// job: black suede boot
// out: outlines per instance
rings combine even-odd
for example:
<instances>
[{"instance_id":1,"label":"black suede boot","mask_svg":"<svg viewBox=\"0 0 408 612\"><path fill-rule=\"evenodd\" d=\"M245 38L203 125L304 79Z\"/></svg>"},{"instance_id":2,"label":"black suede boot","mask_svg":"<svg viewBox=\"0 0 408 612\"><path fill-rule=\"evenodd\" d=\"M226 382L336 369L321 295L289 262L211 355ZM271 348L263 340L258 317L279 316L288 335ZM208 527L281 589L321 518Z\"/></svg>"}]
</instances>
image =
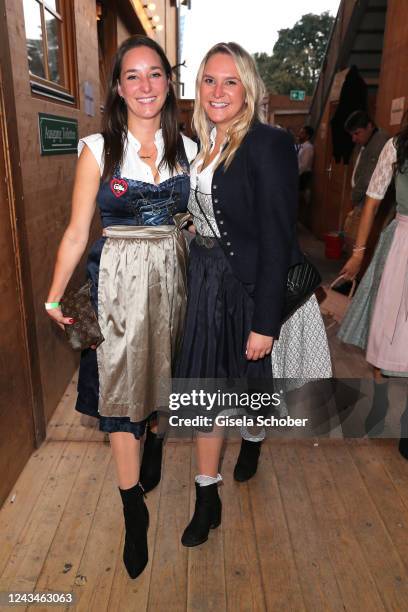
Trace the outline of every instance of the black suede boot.
<instances>
[{"instance_id":1,"label":"black suede boot","mask_svg":"<svg viewBox=\"0 0 408 612\"><path fill-rule=\"evenodd\" d=\"M247 440L243 438L241 442L241 449L235 466L233 475L235 480L239 482L245 482L254 476L257 470L258 463L262 441L256 442Z\"/></svg>"},{"instance_id":2,"label":"black suede boot","mask_svg":"<svg viewBox=\"0 0 408 612\"><path fill-rule=\"evenodd\" d=\"M159 437L148 428L144 445L143 453L140 471L140 482L145 493L149 492L159 484L161 477L162 454L163 448L163 438Z\"/></svg>"},{"instance_id":3,"label":"black suede boot","mask_svg":"<svg viewBox=\"0 0 408 612\"><path fill-rule=\"evenodd\" d=\"M401 437L399 441L399 452L401 456L408 460L408 398L407 401L406 406L401 418Z\"/></svg>"},{"instance_id":4,"label":"black suede boot","mask_svg":"<svg viewBox=\"0 0 408 612\"><path fill-rule=\"evenodd\" d=\"M120 494L122 499L126 530L125 543L123 554L123 561L130 577L133 579L142 573L148 561L147 533L149 522L149 513L144 501L144 494L140 484L137 484L129 489L123 490L119 488Z\"/></svg>"},{"instance_id":5,"label":"black suede boot","mask_svg":"<svg viewBox=\"0 0 408 612\"><path fill-rule=\"evenodd\" d=\"M184 532L181 540L182 544L187 547L191 547L199 545L205 542L208 538L209 530L218 527L221 522L221 517L222 505L218 493L217 483L205 486L201 486L195 482L196 492L196 499L194 515Z\"/></svg>"},{"instance_id":6,"label":"black suede boot","mask_svg":"<svg viewBox=\"0 0 408 612\"><path fill-rule=\"evenodd\" d=\"M400 437L398 449L399 447L399 452L403 458L404 457L407 461L408 459L408 438L401 438Z\"/></svg>"}]
</instances>

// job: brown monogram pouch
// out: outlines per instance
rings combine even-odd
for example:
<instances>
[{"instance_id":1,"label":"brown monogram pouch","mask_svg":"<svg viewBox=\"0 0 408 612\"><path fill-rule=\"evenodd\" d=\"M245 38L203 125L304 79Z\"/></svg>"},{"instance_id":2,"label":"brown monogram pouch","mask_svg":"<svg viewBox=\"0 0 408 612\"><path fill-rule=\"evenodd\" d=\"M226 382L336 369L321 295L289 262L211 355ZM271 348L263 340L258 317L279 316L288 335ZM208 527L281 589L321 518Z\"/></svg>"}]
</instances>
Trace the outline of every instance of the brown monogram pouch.
<instances>
[{"instance_id":1,"label":"brown monogram pouch","mask_svg":"<svg viewBox=\"0 0 408 612\"><path fill-rule=\"evenodd\" d=\"M98 321L96 313L92 305L90 293L91 283L89 279L86 284L79 289L66 292L60 302L63 315L74 319L75 323L65 326L65 331L69 342L72 348L76 350L83 350L95 346L99 346L104 340Z\"/></svg>"}]
</instances>

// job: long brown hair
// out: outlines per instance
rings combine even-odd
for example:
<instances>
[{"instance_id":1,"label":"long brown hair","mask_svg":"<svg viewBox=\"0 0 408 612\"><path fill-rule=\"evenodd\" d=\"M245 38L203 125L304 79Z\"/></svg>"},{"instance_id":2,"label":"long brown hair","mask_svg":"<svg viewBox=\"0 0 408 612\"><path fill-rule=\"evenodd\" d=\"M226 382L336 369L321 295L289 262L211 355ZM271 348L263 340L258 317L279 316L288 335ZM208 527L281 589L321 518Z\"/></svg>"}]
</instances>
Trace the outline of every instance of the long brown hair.
<instances>
[{"instance_id":1,"label":"long brown hair","mask_svg":"<svg viewBox=\"0 0 408 612\"><path fill-rule=\"evenodd\" d=\"M167 165L172 173L177 167L178 138L177 104L173 85L171 81L172 73L171 66L162 48L153 40L143 35L135 35L125 40L118 49L114 57L113 67L109 83L108 91L103 118L102 132L104 139L104 167L102 177L103 182L112 177L116 167L121 166L127 137L128 122L126 105L119 94L118 87L122 66L123 57L129 50L139 47L148 47L158 54L164 71L169 81L169 90L161 114L161 127L163 132L164 148L164 154L159 166Z\"/></svg>"}]
</instances>

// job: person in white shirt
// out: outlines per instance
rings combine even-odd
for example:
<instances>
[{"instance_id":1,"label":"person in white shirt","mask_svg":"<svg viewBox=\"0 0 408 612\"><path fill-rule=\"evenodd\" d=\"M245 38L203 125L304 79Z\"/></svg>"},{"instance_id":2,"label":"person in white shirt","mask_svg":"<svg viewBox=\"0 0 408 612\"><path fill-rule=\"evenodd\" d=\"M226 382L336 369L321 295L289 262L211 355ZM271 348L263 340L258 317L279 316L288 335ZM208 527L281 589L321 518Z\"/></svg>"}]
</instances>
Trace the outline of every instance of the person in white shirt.
<instances>
[{"instance_id":1,"label":"person in white shirt","mask_svg":"<svg viewBox=\"0 0 408 612\"><path fill-rule=\"evenodd\" d=\"M299 187L300 191L304 191L309 185L313 167L314 151L314 147L311 142L314 132L313 127L306 125L299 130L298 137L298 145L297 150L299 174Z\"/></svg>"},{"instance_id":2,"label":"person in white shirt","mask_svg":"<svg viewBox=\"0 0 408 612\"><path fill-rule=\"evenodd\" d=\"M361 211L364 204L367 190L381 152L389 137L387 133L377 127L375 123L365 111L355 111L347 118L344 128L350 135L354 144L359 147L353 170L351 181L351 200L353 208L358 206Z\"/></svg>"},{"instance_id":3,"label":"person in white shirt","mask_svg":"<svg viewBox=\"0 0 408 612\"><path fill-rule=\"evenodd\" d=\"M377 127L375 123L365 111L357 110L350 115L347 119L344 126L345 131L349 133L354 144L358 147L351 179L351 189L350 200L351 210L347 215L344 222L345 249L350 256L357 235L367 190L372 176L381 152L389 137L387 133ZM347 263L351 265L352 261Z\"/></svg>"}]
</instances>

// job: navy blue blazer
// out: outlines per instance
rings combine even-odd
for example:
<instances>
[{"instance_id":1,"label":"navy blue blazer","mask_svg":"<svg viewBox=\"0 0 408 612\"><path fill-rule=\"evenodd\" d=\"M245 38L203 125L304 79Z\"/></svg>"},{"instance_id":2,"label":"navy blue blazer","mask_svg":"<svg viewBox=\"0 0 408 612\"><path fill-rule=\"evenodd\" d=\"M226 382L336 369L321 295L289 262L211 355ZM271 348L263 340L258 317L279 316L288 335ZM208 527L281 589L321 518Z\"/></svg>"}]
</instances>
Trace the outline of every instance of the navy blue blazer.
<instances>
[{"instance_id":1,"label":"navy blue blazer","mask_svg":"<svg viewBox=\"0 0 408 612\"><path fill-rule=\"evenodd\" d=\"M221 164L215 171L212 182L212 194L215 216L221 236L221 244L235 274L244 284L253 285L250 289L254 299L255 306L252 323L252 330L260 334L277 337L279 333L286 291L288 268L304 259L298 245L296 235L298 192L298 165L293 141L286 131L256 122L245 137L228 169Z\"/></svg>"}]
</instances>

